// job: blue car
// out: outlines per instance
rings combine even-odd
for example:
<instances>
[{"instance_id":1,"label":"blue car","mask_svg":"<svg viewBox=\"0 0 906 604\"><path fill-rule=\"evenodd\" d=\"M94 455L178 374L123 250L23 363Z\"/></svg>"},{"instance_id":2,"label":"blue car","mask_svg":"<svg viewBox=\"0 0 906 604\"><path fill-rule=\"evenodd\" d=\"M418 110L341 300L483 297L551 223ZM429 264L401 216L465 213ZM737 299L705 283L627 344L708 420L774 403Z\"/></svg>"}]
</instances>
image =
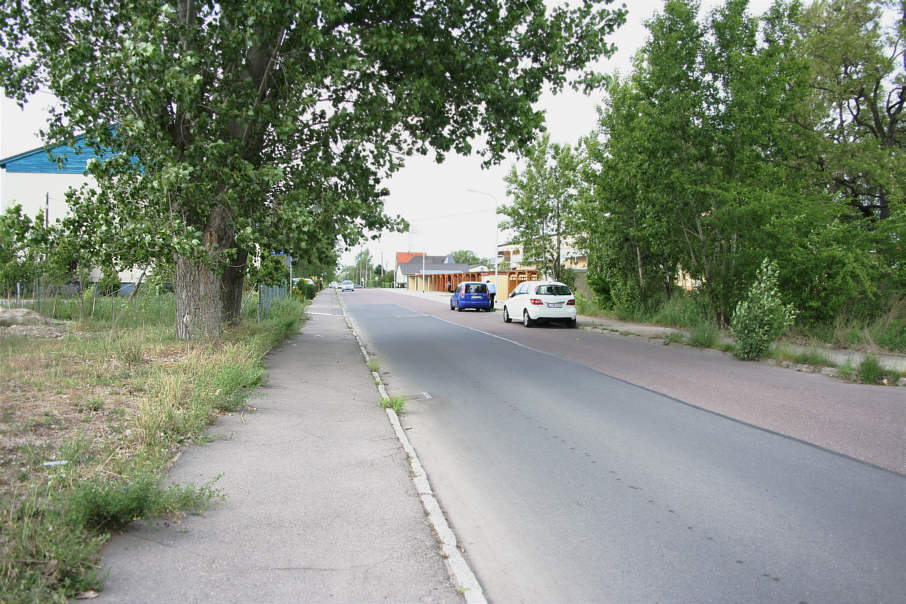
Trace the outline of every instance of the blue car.
<instances>
[{"instance_id":1,"label":"blue car","mask_svg":"<svg viewBox=\"0 0 906 604\"><path fill-rule=\"evenodd\" d=\"M489 292L486 284L481 282L464 282L459 284L450 299L450 309L460 311L467 308L473 308L479 310L491 311L491 302Z\"/></svg>"}]
</instances>

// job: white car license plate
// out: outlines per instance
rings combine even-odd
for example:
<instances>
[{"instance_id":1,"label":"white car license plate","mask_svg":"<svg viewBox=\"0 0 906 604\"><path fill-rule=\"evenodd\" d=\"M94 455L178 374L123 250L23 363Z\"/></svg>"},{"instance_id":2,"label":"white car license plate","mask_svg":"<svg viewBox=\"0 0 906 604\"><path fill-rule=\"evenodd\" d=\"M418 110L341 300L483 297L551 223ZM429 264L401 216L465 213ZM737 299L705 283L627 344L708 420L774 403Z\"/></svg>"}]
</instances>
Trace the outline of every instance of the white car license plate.
<instances>
[{"instance_id":1,"label":"white car license plate","mask_svg":"<svg viewBox=\"0 0 906 604\"><path fill-rule=\"evenodd\" d=\"M563 303L561 302L557 302L559 303L549 303L546 305L550 308L561 308L563 307Z\"/></svg>"}]
</instances>

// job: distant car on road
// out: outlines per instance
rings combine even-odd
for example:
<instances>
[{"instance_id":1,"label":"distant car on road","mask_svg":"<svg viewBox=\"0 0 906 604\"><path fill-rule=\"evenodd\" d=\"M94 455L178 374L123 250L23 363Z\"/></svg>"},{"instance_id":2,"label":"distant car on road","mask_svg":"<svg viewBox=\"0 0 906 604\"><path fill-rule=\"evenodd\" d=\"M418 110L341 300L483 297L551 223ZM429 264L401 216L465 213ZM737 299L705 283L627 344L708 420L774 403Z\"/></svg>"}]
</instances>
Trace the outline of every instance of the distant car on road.
<instances>
[{"instance_id":1,"label":"distant car on road","mask_svg":"<svg viewBox=\"0 0 906 604\"><path fill-rule=\"evenodd\" d=\"M350 280L345 280L341 282L340 288L341 292L350 291L354 291L355 287L354 283Z\"/></svg>"},{"instance_id":2,"label":"distant car on road","mask_svg":"<svg viewBox=\"0 0 906 604\"><path fill-rule=\"evenodd\" d=\"M565 321L569 327L575 327L577 313L575 303L575 298L569 287L562 283L551 281L527 281L522 283L513 290L504 304L503 313L503 320L508 323L514 318L522 320L524 327L530 327L539 321Z\"/></svg>"},{"instance_id":3,"label":"distant car on road","mask_svg":"<svg viewBox=\"0 0 906 604\"><path fill-rule=\"evenodd\" d=\"M337 289L339 287L339 283L335 281L331 281L329 284L329 288L333 289Z\"/></svg>"},{"instance_id":4,"label":"distant car on road","mask_svg":"<svg viewBox=\"0 0 906 604\"><path fill-rule=\"evenodd\" d=\"M450 309L460 311L467 308L474 308L478 310L491 310L491 303L487 285L481 282L464 282L459 284L450 299Z\"/></svg>"}]
</instances>

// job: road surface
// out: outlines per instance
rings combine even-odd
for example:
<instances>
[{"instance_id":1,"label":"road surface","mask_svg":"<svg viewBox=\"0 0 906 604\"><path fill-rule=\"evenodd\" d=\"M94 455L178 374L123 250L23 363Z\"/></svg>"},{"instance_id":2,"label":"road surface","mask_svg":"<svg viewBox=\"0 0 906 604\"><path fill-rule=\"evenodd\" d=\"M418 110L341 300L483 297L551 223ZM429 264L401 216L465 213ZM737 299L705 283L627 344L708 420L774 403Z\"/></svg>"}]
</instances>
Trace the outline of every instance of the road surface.
<instances>
[{"instance_id":1,"label":"road surface","mask_svg":"<svg viewBox=\"0 0 906 604\"><path fill-rule=\"evenodd\" d=\"M662 360L659 346L558 327L530 329L501 323L500 313L452 313L443 306L391 293L362 290L341 295L370 352L376 355L391 393L409 397L403 422L442 504L490 600L500 602L738 602L845 603L906 601L906 479L902 475L690 405L681 395L693 387L712 399L736 392L726 404L743 407L763 398L751 380L775 398L816 390L817 378L693 351L671 350L672 360ZM609 361L618 373L632 373L620 364L648 365L649 373L672 375L671 363L695 379L655 391L656 379L620 380L605 370ZM894 433L876 437L902 445ZM739 373L754 372L755 378L735 378Z\"/></svg>"}]
</instances>

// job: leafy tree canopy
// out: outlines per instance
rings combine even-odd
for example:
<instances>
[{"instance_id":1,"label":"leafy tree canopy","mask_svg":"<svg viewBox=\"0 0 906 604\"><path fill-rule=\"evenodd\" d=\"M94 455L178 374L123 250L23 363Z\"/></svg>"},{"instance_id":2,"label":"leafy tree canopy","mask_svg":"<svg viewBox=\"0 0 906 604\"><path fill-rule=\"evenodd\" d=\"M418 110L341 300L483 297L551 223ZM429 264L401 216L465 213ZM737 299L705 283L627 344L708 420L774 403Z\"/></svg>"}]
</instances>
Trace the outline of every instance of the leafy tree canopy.
<instances>
[{"instance_id":1,"label":"leafy tree canopy","mask_svg":"<svg viewBox=\"0 0 906 604\"><path fill-rule=\"evenodd\" d=\"M564 271L561 256L568 237L575 234L575 225L573 207L583 185L580 176L580 167L583 161L583 155L574 151L570 146L551 143L548 135L544 134L525 152L526 164L522 172L514 165L505 179L511 203L498 207L498 213L507 217L500 224L500 229L513 229L516 240L522 244L526 261L535 264L542 273L549 274L556 280L561 280Z\"/></svg>"},{"instance_id":2,"label":"leafy tree canopy","mask_svg":"<svg viewBox=\"0 0 906 604\"><path fill-rule=\"evenodd\" d=\"M543 114L532 107L546 83L556 91L568 84L595 85L597 76L582 71L589 61L614 50L605 39L624 19L624 12L587 0L577 6L548 9L543 1L389 0L378 2L296 1L123 3L112 0L29 2L0 0L0 86L22 102L42 85L63 101L47 131L49 141L70 141L76 132L86 132L94 143L121 152L117 159L90 168L100 185L97 191L85 190L71 200L82 236L98 249L114 246L120 263L142 262L153 257L176 258L177 335L219 335L221 321L237 317L248 256L275 249L293 254L317 245L330 250L338 239L352 246L368 231L406 228L404 220L383 215L381 180L400 167L408 154L435 151L438 161L448 152L470 153L475 138L484 135L487 147L479 150L489 163L527 143L543 123Z\"/></svg>"},{"instance_id":3,"label":"leafy tree canopy","mask_svg":"<svg viewBox=\"0 0 906 604\"><path fill-rule=\"evenodd\" d=\"M474 252L470 250L457 250L450 253L456 263L475 265L484 264L486 259L482 259Z\"/></svg>"}]
</instances>

